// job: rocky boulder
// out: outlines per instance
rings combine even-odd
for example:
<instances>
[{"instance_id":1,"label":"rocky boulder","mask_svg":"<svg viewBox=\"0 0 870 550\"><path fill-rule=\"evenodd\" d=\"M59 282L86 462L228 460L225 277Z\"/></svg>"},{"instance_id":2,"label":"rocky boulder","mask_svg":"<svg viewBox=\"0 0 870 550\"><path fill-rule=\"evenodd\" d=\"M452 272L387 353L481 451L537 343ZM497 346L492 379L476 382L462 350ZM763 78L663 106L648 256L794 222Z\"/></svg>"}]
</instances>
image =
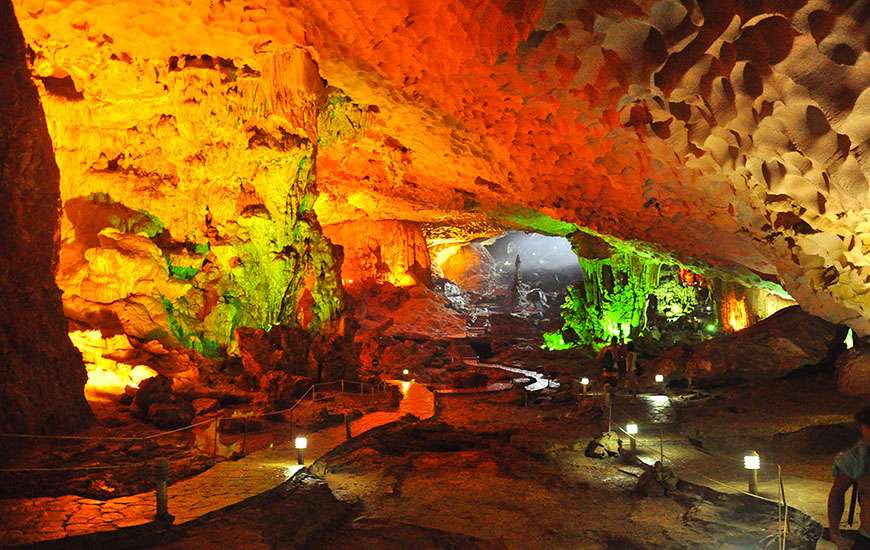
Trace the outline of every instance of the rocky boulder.
<instances>
[{"instance_id":1,"label":"rocky boulder","mask_svg":"<svg viewBox=\"0 0 870 550\"><path fill-rule=\"evenodd\" d=\"M863 350L855 348L845 353L838 362L838 368L837 383L838 391L846 395L861 397L866 397L870 396L870 355Z\"/></svg>"},{"instance_id":2,"label":"rocky boulder","mask_svg":"<svg viewBox=\"0 0 870 550\"><path fill-rule=\"evenodd\" d=\"M163 429L172 429L186 426L191 424L195 415L194 407L189 402L175 402L165 403L162 402L158 403L153 403L148 409L147 419L157 427Z\"/></svg>"},{"instance_id":3,"label":"rocky boulder","mask_svg":"<svg viewBox=\"0 0 870 550\"><path fill-rule=\"evenodd\" d=\"M760 380L783 376L802 367L817 365L828 359L832 348L837 346L837 326L803 311L796 305L781 310L756 324L731 335L725 335L694 346L680 346L664 354L661 360L649 370L650 376L659 372L675 377L682 375L694 383L702 385L737 381Z\"/></svg>"},{"instance_id":4,"label":"rocky boulder","mask_svg":"<svg viewBox=\"0 0 870 550\"><path fill-rule=\"evenodd\" d=\"M279 371L274 371L265 374L260 380L262 394L264 399L270 404L278 408L290 407L300 397L305 393L312 384L312 380L307 377L292 375Z\"/></svg>"},{"instance_id":5,"label":"rocky boulder","mask_svg":"<svg viewBox=\"0 0 870 550\"><path fill-rule=\"evenodd\" d=\"M147 414L152 405L159 403L170 403L173 399L172 384L172 380L163 375L159 375L142 381L134 399L135 406L143 413Z\"/></svg>"},{"instance_id":6,"label":"rocky boulder","mask_svg":"<svg viewBox=\"0 0 870 550\"><path fill-rule=\"evenodd\" d=\"M210 398L199 398L192 401L192 405L196 415L200 415L215 411L220 407L220 402L218 399Z\"/></svg>"},{"instance_id":7,"label":"rocky boulder","mask_svg":"<svg viewBox=\"0 0 870 550\"><path fill-rule=\"evenodd\" d=\"M307 332L301 329L282 326L277 326L268 331L246 327L238 328L235 332L236 339L244 370L258 377L273 370L280 370L290 373L302 375L307 374L308 366L307 358L310 345L310 340Z\"/></svg>"}]
</instances>

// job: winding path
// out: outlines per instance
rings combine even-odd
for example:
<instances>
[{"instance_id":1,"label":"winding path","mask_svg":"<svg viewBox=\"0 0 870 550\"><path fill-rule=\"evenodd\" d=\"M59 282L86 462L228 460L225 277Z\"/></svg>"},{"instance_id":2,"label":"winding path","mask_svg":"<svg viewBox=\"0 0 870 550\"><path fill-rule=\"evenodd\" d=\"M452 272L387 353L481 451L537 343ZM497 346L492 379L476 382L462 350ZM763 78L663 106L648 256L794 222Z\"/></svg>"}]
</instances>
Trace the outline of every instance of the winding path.
<instances>
[{"instance_id":1,"label":"winding path","mask_svg":"<svg viewBox=\"0 0 870 550\"><path fill-rule=\"evenodd\" d=\"M0 546L22 545L115 530L151 523L155 512L155 496L153 491L103 501L71 495L65 496L0 500ZM269 449L253 452L238 460L221 462L199 475L173 484L168 488L169 510L175 517L175 525L183 524L276 487L294 475L302 466L296 464L296 452L291 441ZM425 420L435 414L435 395L424 386L413 382L395 382L403 394L398 411L369 413L352 422L352 434L357 435L409 415ZM309 445L305 455L305 465L310 464L346 440L344 424L308 434Z\"/></svg>"},{"instance_id":2,"label":"winding path","mask_svg":"<svg viewBox=\"0 0 870 550\"><path fill-rule=\"evenodd\" d=\"M527 378L530 378L534 381L524 386L525 390L532 392L550 388L558 388L559 384L557 381L547 378L544 373L498 364L492 364L482 363L478 361L464 360L467 365L479 368L487 368L504 370L504 371L522 375Z\"/></svg>"}]
</instances>

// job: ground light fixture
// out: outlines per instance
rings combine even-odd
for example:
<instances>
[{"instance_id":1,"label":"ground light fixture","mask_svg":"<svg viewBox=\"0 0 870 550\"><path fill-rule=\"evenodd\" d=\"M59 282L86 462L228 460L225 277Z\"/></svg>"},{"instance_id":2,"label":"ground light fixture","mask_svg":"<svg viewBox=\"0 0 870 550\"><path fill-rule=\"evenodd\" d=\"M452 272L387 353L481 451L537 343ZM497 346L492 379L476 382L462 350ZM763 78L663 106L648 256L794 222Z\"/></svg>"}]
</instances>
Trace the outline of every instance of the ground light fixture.
<instances>
[{"instance_id":1,"label":"ground light fixture","mask_svg":"<svg viewBox=\"0 0 870 550\"><path fill-rule=\"evenodd\" d=\"M588 386L590 382L589 378L585 377L581 377L580 383L582 387L582 392L584 396L586 395L588 390Z\"/></svg>"},{"instance_id":2,"label":"ground light fixture","mask_svg":"<svg viewBox=\"0 0 870 550\"><path fill-rule=\"evenodd\" d=\"M661 374L656 374L655 377L655 382L658 383L663 383L664 381L664 376Z\"/></svg>"},{"instance_id":3,"label":"ground light fixture","mask_svg":"<svg viewBox=\"0 0 870 550\"><path fill-rule=\"evenodd\" d=\"M758 491L757 487L758 483L758 471L760 468L760 457L756 451L748 451L744 457L744 467L747 471L748 485L749 494L757 495Z\"/></svg>"},{"instance_id":4,"label":"ground light fixture","mask_svg":"<svg viewBox=\"0 0 870 550\"><path fill-rule=\"evenodd\" d=\"M635 437L638 432L638 426L635 422L631 421L626 424L625 431L629 436L630 446L630 450L632 453L636 452L636 437Z\"/></svg>"},{"instance_id":5,"label":"ground light fixture","mask_svg":"<svg viewBox=\"0 0 870 550\"><path fill-rule=\"evenodd\" d=\"M409 369L403 369L402 373L404 377L407 377L409 374Z\"/></svg>"},{"instance_id":6,"label":"ground light fixture","mask_svg":"<svg viewBox=\"0 0 870 550\"><path fill-rule=\"evenodd\" d=\"M299 436L295 438L295 447L297 451L297 464L304 465L304 452L308 445L307 437L303 436Z\"/></svg>"}]
</instances>

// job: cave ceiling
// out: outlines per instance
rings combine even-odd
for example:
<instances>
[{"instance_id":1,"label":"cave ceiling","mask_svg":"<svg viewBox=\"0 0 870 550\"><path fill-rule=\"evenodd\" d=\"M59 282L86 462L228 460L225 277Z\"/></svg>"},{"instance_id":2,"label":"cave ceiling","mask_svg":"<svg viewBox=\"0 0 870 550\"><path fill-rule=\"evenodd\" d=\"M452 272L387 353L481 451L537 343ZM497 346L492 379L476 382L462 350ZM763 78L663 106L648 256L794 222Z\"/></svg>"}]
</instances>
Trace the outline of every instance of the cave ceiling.
<instances>
[{"instance_id":1,"label":"cave ceiling","mask_svg":"<svg viewBox=\"0 0 870 550\"><path fill-rule=\"evenodd\" d=\"M103 192L127 208L154 216L178 243L243 239L260 210L279 225L306 218L309 206L322 226L356 220L399 220L480 224L489 219L510 219L514 211L531 212L621 238L654 243L679 255L726 267L740 266L777 279L807 310L870 334L868 177L870 173L870 3L863 1L653 1L393 0L118 2L87 0L15 0L61 173L61 197L64 203ZM112 240L111 234L91 235L67 214L62 228L67 242L79 241L80 254L67 254L69 264L85 262L86 239ZM186 291L166 282L159 294L172 297ZM123 253L135 243L110 245Z\"/></svg>"}]
</instances>

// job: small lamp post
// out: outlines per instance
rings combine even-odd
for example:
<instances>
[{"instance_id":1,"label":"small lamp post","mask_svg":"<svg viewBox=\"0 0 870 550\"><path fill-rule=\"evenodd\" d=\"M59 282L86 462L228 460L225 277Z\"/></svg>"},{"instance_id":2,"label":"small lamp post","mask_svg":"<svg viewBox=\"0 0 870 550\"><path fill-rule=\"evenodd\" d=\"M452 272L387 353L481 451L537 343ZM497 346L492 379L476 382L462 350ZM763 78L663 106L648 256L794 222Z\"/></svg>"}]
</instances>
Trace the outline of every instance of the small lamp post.
<instances>
[{"instance_id":1,"label":"small lamp post","mask_svg":"<svg viewBox=\"0 0 870 550\"><path fill-rule=\"evenodd\" d=\"M580 383L582 387L582 391L583 397L587 395L588 388L590 381L588 377L582 377L580 381Z\"/></svg>"},{"instance_id":2,"label":"small lamp post","mask_svg":"<svg viewBox=\"0 0 870 550\"><path fill-rule=\"evenodd\" d=\"M747 471L748 483L748 489L751 494L757 495L758 491L757 487L758 483L758 471L760 468L760 457L756 451L749 451L744 457L744 467Z\"/></svg>"},{"instance_id":3,"label":"small lamp post","mask_svg":"<svg viewBox=\"0 0 870 550\"><path fill-rule=\"evenodd\" d=\"M664 376L661 374L656 374L655 377L655 382L660 384L664 382Z\"/></svg>"},{"instance_id":4,"label":"small lamp post","mask_svg":"<svg viewBox=\"0 0 870 550\"><path fill-rule=\"evenodd\" d=\"M297 464L304 465L304 452L307 447L308 443L307 437L300 435L295 438L295 447L297 451Z\"/></svg>"},{"instance_id":5,"label":"small lamp post","mask_svg":"<svg viewBox=\"0 0 870 550\"><path fill-rule=\"evenodd\" d=\"M630 450L632 453L636 452L636 437L635 437L638 432L638 425L632 421L628 423L627 422L625 431L629 436L630 446Z\"/></svg>"},{"instance_id":6,"label":"small lamp post","mask_svg":"<svg viewBox=\"0 0 870 550\"><path fill-rule=\"evenodd\" d=\"M409 373L410 372L409 369L405 368L407 369L403 369L402 373L403 375L403 379L406 380L408 379Z\"/></svg>"},{"instance_id":7,"label":"small lamp post","mask_svg":"<svg viewBox=\"0 0 870 550\"><path fill-rule=\"evenodd\" d=\"M170 465L168 459L158 459L155 470L156 488L156 519L167 524L171 524L175 517L168 512L168 502L167 487L170 471Z\"/></svg>"}]
</instances>

